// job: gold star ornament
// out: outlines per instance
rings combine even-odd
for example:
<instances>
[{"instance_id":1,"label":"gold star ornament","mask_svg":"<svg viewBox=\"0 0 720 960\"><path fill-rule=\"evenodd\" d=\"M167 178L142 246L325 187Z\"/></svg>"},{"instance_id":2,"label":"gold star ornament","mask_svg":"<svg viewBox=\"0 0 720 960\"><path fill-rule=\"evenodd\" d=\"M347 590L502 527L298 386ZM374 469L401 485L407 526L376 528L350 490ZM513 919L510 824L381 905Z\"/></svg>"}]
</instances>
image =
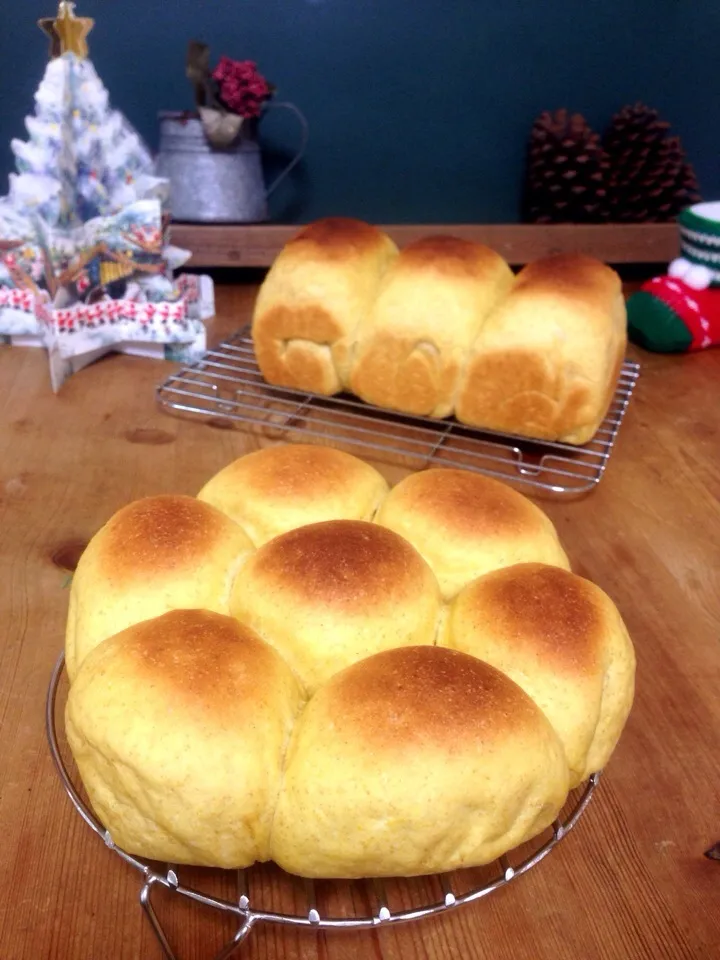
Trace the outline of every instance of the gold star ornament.
<instances>
[{"instance_id":1,"label":"gold star ornament","mask_svg":"<svg viewBox=\"0 0 720 960\"><path fill-rule=\"evenodd\" d=\"M65 53L71 52L80 58L84 58L88 56L87 36L94 25L94 20L86 17L76 17L74 11L75 4L69 0L60 0L57 14L55 18L44 18L38 21L38 25L50 37L50 57L53 59Z\"/></svg>"}]
</instances>

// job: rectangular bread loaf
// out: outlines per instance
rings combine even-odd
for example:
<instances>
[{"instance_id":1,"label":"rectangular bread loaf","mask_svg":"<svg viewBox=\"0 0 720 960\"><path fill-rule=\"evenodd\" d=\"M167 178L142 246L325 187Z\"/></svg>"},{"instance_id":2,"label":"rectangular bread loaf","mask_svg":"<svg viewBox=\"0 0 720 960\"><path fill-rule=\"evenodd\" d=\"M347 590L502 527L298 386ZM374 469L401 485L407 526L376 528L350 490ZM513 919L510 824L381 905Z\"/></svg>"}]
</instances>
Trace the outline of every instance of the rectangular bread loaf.
<instances>
[{"instance_id":1,"label":"rectangular bread loaf","mask_svg":"<svg viewBox=\"0 0 720 960\"><path fill-rule=\"evenodd\" d=\"M388 269L369 314L358 325L350 368L349 388L360 398L375 405L417 415L445 417L453 413L456 388L469 351L489 311L513 284L513 273L501 256L484 245L450 236L429 236L406 246Z\"/></svg>"},{"instance_id":2,"label":"rectangular bread loaf","mask_svg":"<svg viewBox=\"0 0 720 960\"><path fill-rule=\"evenodd\" d=\"M457 419L468 425L537 438L584 444L593 437L607 412L626 350L626 309L619 275L601 262L581 255L561 255L537 260L522 269L508 295L489 313L471 350L458 390L455 412Z\"/></svg>"},{"instance_id":3,"label":"rectangular bread loaf","mask_svg":"<svg viewBox=\"0 0 720 960\"><path fill-rule=\"evenodd\" d=\"M307 226L279 253L258 294L251 331L260 370L269 383L326 395L348 390L373 405L405 413L442 418L452 415L467 426L580 445L591 439L608 411L627 345L626 313L620 278L609 266L581 254L558 255L530 263L515 277L503 258L485 246L453 237L429 236L407 246L401 253L384 231L355 219L331 218Z\"/></svg>"},{"instance_id":4,"label":"rectangular bread loaf","mask_svg":"<svg viewBox=\"0 0 720 960\"><path fill-rule=\"evenodd\" d=\"M397 246L382 230L360 221L342 218L328 218L305 227L283 249L275 260L258 294L253 315L252 334L257 361L263 375L269 383L326 395L337 393L344 387L352 338L359 323L371 310L382 275L397 254Z\"/></svg>"}]
</instances>

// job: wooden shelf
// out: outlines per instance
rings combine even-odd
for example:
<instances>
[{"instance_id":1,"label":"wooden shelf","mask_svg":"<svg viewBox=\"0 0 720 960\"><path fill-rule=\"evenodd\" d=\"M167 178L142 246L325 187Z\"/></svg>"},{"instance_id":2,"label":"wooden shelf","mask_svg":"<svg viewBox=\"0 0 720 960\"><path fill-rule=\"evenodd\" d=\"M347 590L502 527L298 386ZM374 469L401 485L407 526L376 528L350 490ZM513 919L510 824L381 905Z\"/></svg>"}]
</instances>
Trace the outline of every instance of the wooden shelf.
<instances>
[{"instance_id":1,"label":"wooden shelf","mask_svg":"<svg viewBox=\"0 0 720 960\"><path fill-rule=\"evenodd\" d=\"M660 224L558 225L530 225L526 224L494 225L472 224L389 225L383 227L401 247L422 236L434 233L448 233L487 244L500 253L513 265L520 265L546 255L562 252L582 252L612 264L666 263L678 255L679 243L676 223ZM192 251L191 267L269 267L280 250L299 229L298 225L263 224L216 225L176 223L171 226L172 243Z\"/></svg>"}]
</instances>

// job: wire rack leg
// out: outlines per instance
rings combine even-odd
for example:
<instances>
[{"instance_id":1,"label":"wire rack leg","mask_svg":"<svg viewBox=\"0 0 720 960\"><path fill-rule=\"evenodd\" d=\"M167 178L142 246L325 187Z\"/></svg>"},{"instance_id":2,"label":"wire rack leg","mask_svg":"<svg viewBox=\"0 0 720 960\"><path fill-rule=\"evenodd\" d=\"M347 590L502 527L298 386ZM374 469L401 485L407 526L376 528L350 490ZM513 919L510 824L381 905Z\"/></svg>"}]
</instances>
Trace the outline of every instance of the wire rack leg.
<instances>
[{"instance_id":1,"label":"wire rack leg","mask_svg":"<svg viewBox=\"0 0 720 960\"><path fill-rule=\"evenodd\" d=\"M232 956L249 935L256 918L248 916L239 928L232 940L217 954L215 960L225 960Z\"/></svg>"},{"instance_id":2,"label":"wire rack leg","mask_svg":"<svg viewBox=\"0 0 720 960\"><path fill-rule=\"evenodd\" d=\"M163 952L165 960L178 960L177 956L173 950L166 936L151 900L152 888L157 878L148 875L141 889L139 898L141 903ZM230 942L224 946L214 960L228 960L237 950L247 938L257 918L249 914L243 921Z\"/></svg>"},{"instance_id":3,"label":"wire rack leg","mask_svg":"<svg viewBox=\"0 0 720 960\"><path fill-rule=\"evenodd\" d=\"M177 956L173 951L168 941L151 901L151 893L152 887L155 882L155 878L149 876L141 889L139 898L143 908L149 920L153 930L167 960L177 960Z\"/></svg>"}]
</instances>

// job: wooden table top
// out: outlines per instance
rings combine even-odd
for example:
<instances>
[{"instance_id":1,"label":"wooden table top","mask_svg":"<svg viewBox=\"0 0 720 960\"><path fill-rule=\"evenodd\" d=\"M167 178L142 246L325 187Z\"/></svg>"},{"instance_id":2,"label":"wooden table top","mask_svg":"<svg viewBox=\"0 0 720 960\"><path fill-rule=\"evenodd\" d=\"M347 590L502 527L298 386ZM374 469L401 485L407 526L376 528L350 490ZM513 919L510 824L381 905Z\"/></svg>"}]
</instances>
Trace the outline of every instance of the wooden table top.
<instances>
[{"instance_id":1,"label":"wooden table top","mask_svg":"<svg viewBox=\"0 0 720 960\"><path fill-rule=\"evenodd\" d=\"M420 922L360 932L312 932L259 924L238 953L241 958L329 960L432 960L455 957L524 960L707 958L720 955L720 863L702 856L720 837L720 430L720 350L678 358L641 354L642 375L605 477L595 492L578 501L545 503L577 571L595 581L616 600L634 640L638 659L636 702L625 732L591 804L575 831L537 868L487 899ZM163 492L196 493L208 476L258 443L247 435L165 415L155 407L153 388L172 370L172 364L120 356L107 357L71 379L57 397L52 395L43 351L4 347L0 349L2 546L0 662L0 960L139 960L158 960L162 955L138 903L139 875L103 846L72 809L54 771L46 743L43 716L47 683L63 642L68 572L83 545L112 513L131 499ZM234 929L211 912L164 896L159 905L181 960L209 959ZM254 291L250 286L218 289L219 316L210 333L215 340L247 319Z\"/></svg>"}]
</instances>

